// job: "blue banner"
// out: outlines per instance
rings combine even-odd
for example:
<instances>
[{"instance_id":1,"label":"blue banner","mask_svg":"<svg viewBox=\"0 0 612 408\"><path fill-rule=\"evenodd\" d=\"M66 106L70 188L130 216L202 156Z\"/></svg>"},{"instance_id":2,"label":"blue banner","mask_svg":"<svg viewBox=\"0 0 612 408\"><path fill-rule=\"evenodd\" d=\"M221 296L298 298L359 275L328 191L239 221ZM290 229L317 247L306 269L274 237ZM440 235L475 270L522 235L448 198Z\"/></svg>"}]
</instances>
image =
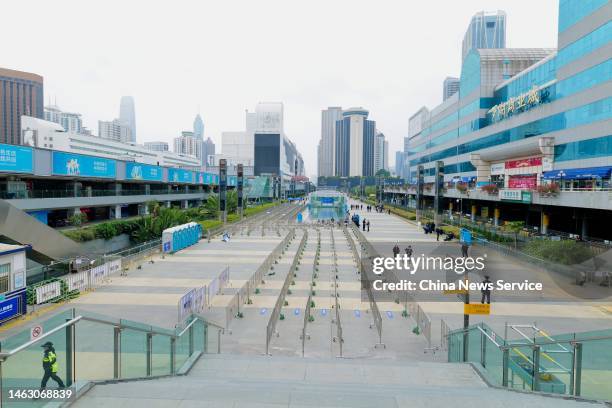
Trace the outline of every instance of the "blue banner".
<instances>
[{"instance_id":1,"label":"blue banner","mask_svg":"<svg viewBox=\"0 0 612 408\"><path fill-rule=\"evenodd\" d=\"M228 186L236 186L237 184L237 176L228 176Z\"/></svg>"},{"instance_id":2,"label":"blue banner","mask_svg":"<svg viewBox=\"0 0 612 408\"><path fill-rule=\"evenodd\" d=\"M218 185L219 183L219 175L215 174L213 174L212 177L213 177L212 180L212 184L214 185Z\"/></svg>"},{"instance_id":3,"label":"blue banner","mask_svg":"<svg viewBox=\"0 0 612 408\"><path fill-rule=\"evenodd\" d=\"M12 172L33 173L33 149L29 147L0 144L0 171L5 172Z\"/></svg>"},{"instance_id":4,"label":"blue banner","mask_svg":"<svg viewBox=\"0 0 612 408\"><path fill-rule=\"evenodd\" d=\"M10 319L14 317L20 313L19 306L19 302L20 296L16 296L9 299L3 300L5 301L0 302L0 321L4 321Z\"/></svg>"},{"instance_id":5,"label":"blue banner","mask_svg":"<svg viewBox=\"0 0 612 408\"><path fill-rule=\"evenodd\" d=\"M185 183L194 183L193 172L191 171L181 169L169 168L168 171L168 182Z\"/></svg>"},{"instance_id":6,"label":"blue banner","mask_svg":"<svg viewBox=\"0 0 612 408\"><path fill-rule=\"evenodd\" d=\"M161 181L162 181L162 174L163 176L162 168L159 166L138 163L132 162L127 162L126 165L126 179L131 180Z\"/></svg>"},{"instance_id":7,"label":"blue banner","mask_svg":"<svg viewBox=\"0 0 612 408\"><path fill-rule=\"evenodd\" d=\"M111 159L54 151L53 154L53 174L57 175L106 178L116 178L116 161Z\"/></svg>"}]
</instances>

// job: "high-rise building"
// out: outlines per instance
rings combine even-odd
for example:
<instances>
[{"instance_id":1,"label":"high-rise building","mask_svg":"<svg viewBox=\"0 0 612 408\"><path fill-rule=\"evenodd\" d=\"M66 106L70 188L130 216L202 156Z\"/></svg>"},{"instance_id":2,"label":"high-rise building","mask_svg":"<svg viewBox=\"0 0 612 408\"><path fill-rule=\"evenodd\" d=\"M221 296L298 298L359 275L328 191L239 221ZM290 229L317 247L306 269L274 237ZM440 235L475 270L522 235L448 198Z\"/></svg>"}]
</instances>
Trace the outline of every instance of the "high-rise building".
<instances>
[{"instance_id":1,"label":"high-rise building","mask_svg":"<svg viewBox=\"0 0 612 408\"><path fill-rule=\"evenodd\" d=\"M205 141L202 142L202 164L205 166L212 166L211 157L215 155L216 151L215 152L216 149L215 144L209 136Z\"/></svg>"},{"instance_id":2,"label":"high-rise building","mask_svg":"<svg viewBox=\"0 0 612 408\"><path fill-rule=\"evenodd\" d=\"M398 177L402 177L403 169L404 155L403 151L396 151L395 156L395 173Z\"/></svg>"},{"instance_id":3,"label":"high-rise building","mask_svg":"<svg viewBox=\"0 0 612 408\"><path fill-rule=\"evenodd\" d=\"M443 101L447 100L449 98L453 95L458 92L459 88L460 81L459 78L451 77L446 77L443 83Z\"/></svg>"},{"instance_id":4,"label":"high-rise building","mask_svg":"<svg viewBox=\"0 0 612 408\"><path fill-rule=\"evenodd\" d=\"M204 123L200 115L201 114L197 114L194 120L193 127L193 132L195 137L201 139L199 140L203 140L204 134Z\"/></svg>"},{"instance_id":5,"label":"high-rise building","mask_svg":"<svg viewBox=\"0 0 612 408\"><path fill-rule=\"evenodd\" d=\"M189 131L182 131L181 136L174 139L174 153L195 157L201 160L202 156L202 141L195 136L193 132Z\"/></svg>"},{"instance_id":6,"label":"high-rise building","mask_svg":"<svg viewBox=\"0 0 612 408\"><path fill-rule=\"evenodd\" d=\"M384 143L384 149L383 164L383 168L388 171L390 170L389 161L389 144L387 140L385 140Z\"/></svg>"},{"instance_id":7,"label":"high-rise building","mask_svg":"<svg viewBox=\"0 0 612 408\"><path fill-rule=\"evenodd\" d=\"M101 138L115 141L125 143L129 143L133 140L131 130L129 126L125 123L118 119L114 119L113 121L98 121L98 136Z\"/></svg>"},{"instance_id":8,"label":"high-rise building","mask_svg":"<svg viewBox=\"0 0 612 408\"><path fill-rule=\"evenodd\" d=\"M466 57L471 49L488 49L505 48L506 42L506 15L504 11L499 11L490 13L482 11L474 15L471 20L462 42L462 59L463 61Z\"/></svg>"},{"instance_id":9,"label":"high-rise building","mask_svg":"<svg viewBox=\"0 0 612 408\"><path fill-rule=\"evenodd\" d=\"M374 174L382 169L386 169L385 164L385 147L386 143L384 134L381 132L377 132L375 138L374 161ZM388 149L388 143L387 146Z\"/></svg>"},{"instance_id":10,"label":"high-rise building","mask_svg":"<svg viewBox=\"0 0 612 408\"><path fill-rule=\"evenodd\" d=\"M43 78L36 74L13 70L0 68L0 143L15 144L21 144L21 116L25 115L42 119L44 117L43 104Z\"/></svg>"},{"instance_id":11,"label":"high-rise building","mask_svg":"<svg viewBox=\"0 0 612 408\"><path fill-rule=\"evenodd\" d=\"M120 111L119 120L125 124L130 130L130 138L127 142L136 143L136 130L135 107L134 100L132 96L122 96L120 103Z\"/></svg>"},{"instance_id":12,"label":"high-rise building","mask_svg":"<svg viewBox=\"0 0 612 408\"><path fill-rule=\"evenodd\" d=\"M369 112L361 107L357 108L351 108L343 112L343 118L336 122L335 143L335 175L340 177L357 176L374 176L374 164L375 136L376 122L368 119Z\"/></svg>"},{"instance_id":13,"label":"high-rise building","mask_svg":"<svg viewBox=\"0 0 612 408\"><path fill-rule=\"evenodd\" d=\"M82 123L81 115L77 113L63 112L58 106L54 105L44 107L44 118L45 120L59 124L63 127L66 132L75 133L85 133Z\"/></svg>"},{"instance_id":14,"label":"high-rise building","mask_svg":"<svg viewBox=\"0 0 612 408\"><path fill-rule=\"evenodd\" d=\"M320 153L318 158L320 165L319 172L319 176L333 176L335 171L335 167L334 163L335 159L335 140L336 122L342 119L342 107L329 107L322 111L320 149Z\"/></svg>"},{"instance_id":15,"label":"high-rise building","mask_svg":"<svg viewBox=\"0 0 612 408\"><path fill-rule=\"evenodd\" d=\"M169 146L167 142L159 141L154 141L152 142L146 142L144 143L144 147L149 150L159 152L165 152L169 151Z\"/></svg>"}]
</instances>

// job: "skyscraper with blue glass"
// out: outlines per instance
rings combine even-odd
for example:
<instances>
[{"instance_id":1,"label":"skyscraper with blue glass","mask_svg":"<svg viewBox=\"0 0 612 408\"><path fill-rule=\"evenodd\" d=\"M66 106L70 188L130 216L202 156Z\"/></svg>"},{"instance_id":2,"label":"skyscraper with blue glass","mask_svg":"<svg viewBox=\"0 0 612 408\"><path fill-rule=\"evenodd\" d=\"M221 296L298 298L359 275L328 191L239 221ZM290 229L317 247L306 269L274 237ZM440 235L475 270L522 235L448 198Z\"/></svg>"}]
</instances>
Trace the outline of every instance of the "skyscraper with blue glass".
<instances>
[{"instance_id":1,"label":"skyscraper with blue glass","mask_svg":"<svg viewBox=\"0 0 612 408\"><path fill-rule=\"evenodd\" d=\"M483 11L474 15L471 20L463 39L462 48L462 58L464 59L472 49L494 49L505 48L506 40L506 14L502 11L498 11L494 13L487 13Z\"/></svg>"},{"instance_id":2,"label":"skyscraper with blue glass","mask_svg":"<svg viewBox=\"0 0 612 408\"><path fill-rule=\"evenodd\" d=\"M343 177L364 176L373 176L375 171L375 142L376 122L368 119L369 112L362 108L350 108L342 112L342 119L336 121L335 142L335 175Z\"/></svg>"},{"instance_id":3,"label":"skyscraper with blue glass","mask_svg":"<svg viewBox=\"0 0 612 408\"><path fill-rule=\"evenodd\" d=\"M595 221L611 210L609 194L612 165L612 60L612 5L609 0L560 0L559 8L558 49L517 49L469 47L462 64L459 91L437 107L423 111L427 114L414 116L421 124L410 136L406 155L413 184L416 180L417 171L422 165L425 183L433 182L438 160L443 162L444 181L451 185L457 181L469 183L474 191L468 196L477 213L502 220L521 219L545 232L549 229L569 230L582 235L602 234ZM451 187L446 194L446 204L452 207L456 193ZM479 188L489 184L497 186L500 192L490 188L485 192Z\"/></svg>"}]
</instances>

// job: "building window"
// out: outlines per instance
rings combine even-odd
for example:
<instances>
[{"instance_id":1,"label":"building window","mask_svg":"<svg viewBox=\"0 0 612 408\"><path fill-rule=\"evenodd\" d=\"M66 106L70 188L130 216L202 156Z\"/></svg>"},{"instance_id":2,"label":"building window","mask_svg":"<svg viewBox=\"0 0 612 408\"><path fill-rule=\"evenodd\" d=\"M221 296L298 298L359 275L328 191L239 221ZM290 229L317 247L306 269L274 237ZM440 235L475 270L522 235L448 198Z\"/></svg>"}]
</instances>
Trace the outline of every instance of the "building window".
<instances>
[{"instance_id":1,"label":"building window","mask_svg":"<svg viewBox=\"0 0 612 408\"><path fill-rule=\"evenodd\" d=\"M9 291L10 289L10 284L9 280L10 276L11 265L10 263L6 263L4 264L0 264L0 293L4 293Z\"/></svg>"}]
</instances>

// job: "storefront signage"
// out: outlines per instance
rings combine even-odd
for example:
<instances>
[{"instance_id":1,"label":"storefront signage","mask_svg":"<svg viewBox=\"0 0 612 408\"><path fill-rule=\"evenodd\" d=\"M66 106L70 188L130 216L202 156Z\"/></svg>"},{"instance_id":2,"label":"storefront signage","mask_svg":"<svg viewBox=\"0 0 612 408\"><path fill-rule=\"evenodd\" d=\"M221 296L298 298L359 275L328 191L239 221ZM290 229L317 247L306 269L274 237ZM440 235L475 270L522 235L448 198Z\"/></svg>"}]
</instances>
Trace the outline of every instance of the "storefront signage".
<instances>
[{"instance_id":1,"label":"storefront signage","mask_svg":"<svg viewBox=\"0 0 612 408\"><path fill-rule=\"evenodd\" d=\"M126 179L131 180L162 181L162 168L159 166L137 163L132 162L128 162L126 165Z\"/></svg>"},{"instance_id":2,"label":"storefront signage","mask_svg":"<svg viewBox=\"0 0 612 408\"><path fill-rule=\"evenodd\" d=\"M168 182L181 183L194 183L193 175L192 171L182 169L168 168Z\"/></svg>"},{"instance_id":3,"label":"storefront signage","mask_svg":"<svg viewBox=\"0 0 612 408\"><path fill-rule=\"evenodd\" d=\"M516 97L512 97L507 101L494 106L487 112L490 117L491 122L494 123L507 118L515 114L521 113L530 109L533 107L548 101L549 93L548 89L539 89L535 86L530 90Z\"/></svg>"},{"instance_id":4,"label":"storefront signage","mask_svg":"<svg viewBox=\"0 0 612 408\"><path fill-rule=\"evenodd\" d=\"M532 193L529 191L523 191L519 189L501 189L499 192L499 199L503 201L509 201L527 203L532 203Z\"/></svg>"},{"instance_id":5,"label":"storefront signage","mask_svg":"<svg viewBox=\"0 0 612 408\"><path fill-rule=\"evenodd\" d=\"M505 169L511 169L527 167L540 166L542 165L542 157L533 157L529 158L507 161L505 163Z\"/></svg>"},{"instance_id":6,"label":"storefront signage","mask_svg":"<svg viewBox=\"0 0 612 408\"><path fill-rule=\"evenodd\" d=\"M505 164L503 163L495 163L490 166L490 174L493 175L500 175L504 174L505 166Z\"/></svg>"},{"instance_id":7,"label":"storefront signage","mask_svg":"<svg viewBox=\"0 0 612 408\"><path fill-rule=\"evenodd\" d=\"M29 147L0 144L0 171L5 172L33 173L33 149Z\"/></svg>"},{"instance_id":8,"label":"storefront signage","mask_svg":"<svg viewBox=\"0 0 612 408\"><path fill-rule=\"evenodd\" d=\"M537 174L530 174L528 175L513 175L509 177L508 182L508 187L512 189L535 189L537 186Z\"/></svg>"},{"instance_id":9,"label":"storefront signage","mask_svg":"<svg viewBox=\"0 0 612 408\"><path fill-rule=\"evenodd\" d=\"M98 157L54 151L52 165L54 175L87 177L108 178L115 178L116 174L116 162L115 160Z\"/></svg>"}]
</instances>

